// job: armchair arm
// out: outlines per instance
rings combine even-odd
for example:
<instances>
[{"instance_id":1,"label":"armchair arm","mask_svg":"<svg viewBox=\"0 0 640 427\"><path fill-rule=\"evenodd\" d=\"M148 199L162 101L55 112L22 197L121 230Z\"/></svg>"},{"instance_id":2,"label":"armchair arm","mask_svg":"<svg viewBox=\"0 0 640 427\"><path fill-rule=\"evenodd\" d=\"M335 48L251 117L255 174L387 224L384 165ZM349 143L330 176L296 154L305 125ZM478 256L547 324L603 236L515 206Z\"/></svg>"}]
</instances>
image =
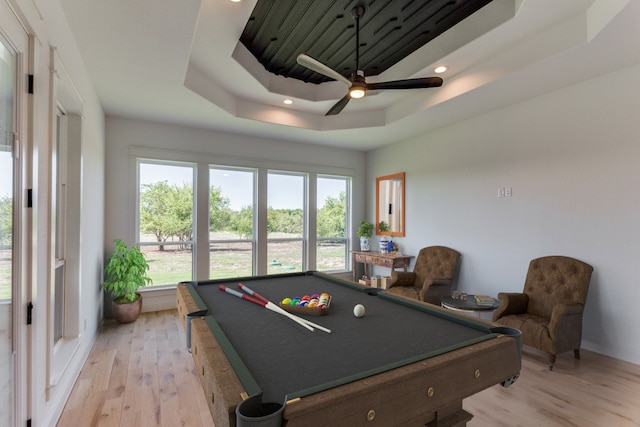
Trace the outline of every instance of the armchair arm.
<instances>
[{"instance_id":1,"label":"armchair arm","mask_svg":"<svg viewBox=\"0 0 640 427\"><path fill-rule=\"evenodd\" d=\"M577 334L581 337L582 316L584 309L584 305L580 304L555 304L552 312L548 327L550 336L555 341L559 335L573 334ZM557 333L561 330L561 334Z\"/></svg>"},{"instance_id":2,"label":"armchair arm","mask_svg":"<svg viewBox=\"0 0 640 427\"><path fill-rule=\"evenodd\" d=\"M413 272L397 272L393 269L391 272L391 279L387 285L387 289L396 286L414 286L416 279L416 274Z\"/></svg>"},{"instance_id":3,"label":"armchair arm","mask_svg":"<svg viewBox=\"0 0 640 427\"><path fill-rule=\"evenodd\" d=\"M419 297L421 301L426 301L426 297L427 293L431 290L431 299L435 301L440 301L441 298L449 294L452 283L452 279L426 278L423 283L421 289L419 293ZM443 287L440 290L434 289L439 287Z\"/></svg>"},{"instance_id":4,"label":"armchair arm","mask_svg":"<svg viewBox=\"0 0 640 427\"><path fill-rule=\"evenodd\" d=\"M529 299L528 295L523 293L498 293L498 299L500 300L500 304L493 315L493 321L494 321L504 316L515 314L522 314L526 312Z\"/></svg>"}]
</instances>

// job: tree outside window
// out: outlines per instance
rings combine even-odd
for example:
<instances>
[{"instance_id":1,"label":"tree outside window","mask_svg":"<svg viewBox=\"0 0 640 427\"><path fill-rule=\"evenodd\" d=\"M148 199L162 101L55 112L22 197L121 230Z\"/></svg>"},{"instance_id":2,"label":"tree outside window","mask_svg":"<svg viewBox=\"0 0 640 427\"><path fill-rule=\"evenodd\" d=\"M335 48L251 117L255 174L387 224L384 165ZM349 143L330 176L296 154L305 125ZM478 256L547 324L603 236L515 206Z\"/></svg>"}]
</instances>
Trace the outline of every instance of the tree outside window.
<instances>
[{"instance_id":1,"label":"tree outside window","mask_svg":"<svg viewBox=\"0 0 640 427\"><path fill-rule=\"evenodd\" d=\"M348 208L347 197L349 186L348 177L319 176L317 180L317 210L316 269L320 271L343 271L347 269L348 263L348 232L347 228Z\"/></svg>"},{"instance_id":2,"label":"tree outside window","mask_svg":"<svg viewBox=\"0 0 640 427\"><path fill-rule=\"evenodd\" d=\"M193 263L193 211L194 207L193 184L195 166L172 163L155 163L139 162L139 188L138 192L139 208L139 229L138 242L141 250L145 255L150 267L149 274L154 286L169 285L192 279Z\"/></svg>"}]
</instances>

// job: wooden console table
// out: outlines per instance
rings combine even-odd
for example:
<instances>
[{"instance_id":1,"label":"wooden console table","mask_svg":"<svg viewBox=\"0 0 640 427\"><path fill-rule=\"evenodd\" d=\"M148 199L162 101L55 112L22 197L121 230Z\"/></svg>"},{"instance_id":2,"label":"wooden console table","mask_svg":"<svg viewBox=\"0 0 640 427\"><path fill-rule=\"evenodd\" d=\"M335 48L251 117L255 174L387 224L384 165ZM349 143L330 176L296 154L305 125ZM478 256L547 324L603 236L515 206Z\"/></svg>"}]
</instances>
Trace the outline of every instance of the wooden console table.
<instances>
[{"instance_id":1,"label":"wooden console table","mask_svg":"<svg viewBox=\"0 0 640 427\"><path fill-rule=\"evenodd\" d=\"M381 266L393 269L399 268L403 268L405 272L407 271L410 261L415 256L405 255L399 255L391 253L352 251L352 260L353 280L357 282L356 273L356 263L364 263L364 274L368 277L368 264Z\"/></svg>"}]
</instances>

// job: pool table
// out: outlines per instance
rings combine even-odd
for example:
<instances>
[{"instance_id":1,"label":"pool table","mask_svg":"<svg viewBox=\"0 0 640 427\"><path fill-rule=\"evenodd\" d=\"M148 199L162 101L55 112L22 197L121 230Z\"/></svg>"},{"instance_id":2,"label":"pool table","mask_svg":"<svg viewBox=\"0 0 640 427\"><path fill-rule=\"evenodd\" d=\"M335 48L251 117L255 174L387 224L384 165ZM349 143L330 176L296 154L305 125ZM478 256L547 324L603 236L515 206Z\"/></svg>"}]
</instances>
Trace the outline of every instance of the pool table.
<instances>
[{"instance_id":1,"label":"pool table","mask_svg":"<svg viewBox=\"0 0 640 427\"><path fill-rule=\"evenodd\" d=\"M299 273L182 283L177 286L177 303L190 347L216 427L253 425L297 427L328 426L464 426L473 416L462 409L463 399L496 384L511 385L518 377L521 366L520 331L463 316L437 306L392 295L380 289L371 288L316 272ZM323 316L301 316L329 329L331 333L307 330L288 318L219 290L221 284L236 290L240 282L277 304L284 298L325 292L331 295L331 304ZM357 303L365 306L365 315L359 319L353 315L353 308Z\"/></svg>"}]
</instances>

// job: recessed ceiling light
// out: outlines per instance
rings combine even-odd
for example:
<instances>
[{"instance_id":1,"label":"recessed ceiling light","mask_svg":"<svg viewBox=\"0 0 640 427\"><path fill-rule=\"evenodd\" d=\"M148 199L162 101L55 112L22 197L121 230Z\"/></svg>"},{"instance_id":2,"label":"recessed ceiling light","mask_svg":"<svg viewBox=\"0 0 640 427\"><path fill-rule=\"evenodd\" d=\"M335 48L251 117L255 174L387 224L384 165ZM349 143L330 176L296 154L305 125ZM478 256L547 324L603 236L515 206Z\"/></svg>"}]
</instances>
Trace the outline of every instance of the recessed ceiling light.
<instances>
[{"instance_id":1,"label":"recessed ceiling light","mask_svg":"<svg viewBox=\"0 0 640 427\"><path fill-rule=\"evenodd\" d=\"M435 68L434 71L436 73L443 73L449 69L445 66L443 65Z\"/></svg>"},{"instance_id":2,"label":"recessed ceiling light","mask_svg":"<svg viewBox=\"0 0 640 427\"><path fill-rule=\"evenodd\" d=\"M238 3L242 1L240 0L229 0L232 2Z\"/></svg>"},{"instance_id":3,"label":"recessed ceiling light","mask_svg":"<svg viewBox=\"0 0 640 427\"><path fill-rule=\"evenodd\" d=\"M288 98L286 99L284 99L283 102L284 104L289 105L293 104L293 100Z\"/></svg>"}]
</instances>

